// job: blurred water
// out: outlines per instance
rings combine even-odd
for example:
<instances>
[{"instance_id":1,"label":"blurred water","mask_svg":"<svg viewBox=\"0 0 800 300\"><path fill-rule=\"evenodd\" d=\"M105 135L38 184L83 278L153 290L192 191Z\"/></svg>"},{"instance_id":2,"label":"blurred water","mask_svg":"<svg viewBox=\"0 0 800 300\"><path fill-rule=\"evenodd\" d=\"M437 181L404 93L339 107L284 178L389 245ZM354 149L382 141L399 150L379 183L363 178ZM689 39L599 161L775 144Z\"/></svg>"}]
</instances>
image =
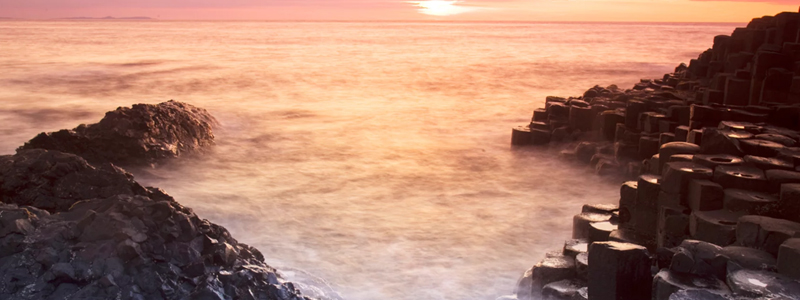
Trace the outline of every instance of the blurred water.
<instances>
[{"instance_id":1,"label":"blurred water","mask_svg":"<svg viewBox=\"0 0 800 300\"><path fill-rule=\"evenodd\" d=\"M36 22L0 21L0 154L7 154L40 131L50 131L98 121L106 111L139 102L154 103L174 99L207 108L224 126L216 131L218 144L209 155L135 173L144 184L162 187L201 216L227 227L239 240L261 249L270 264L284 270L286 277L324 289L329 297L351 299L490 299L511 293L520 274L570 236L571 218L583 203L617 202L619 182L597 178L586 169L554 160L556 148L514 152L509 148L510 128L528 122L533 109L542 105L545 95L578 95L595 84L629 87L640 78L659 77L708 48L714 35L731 33L733 24L548 24L544 23L168 22Z\"/></svg>"}]
</instances>

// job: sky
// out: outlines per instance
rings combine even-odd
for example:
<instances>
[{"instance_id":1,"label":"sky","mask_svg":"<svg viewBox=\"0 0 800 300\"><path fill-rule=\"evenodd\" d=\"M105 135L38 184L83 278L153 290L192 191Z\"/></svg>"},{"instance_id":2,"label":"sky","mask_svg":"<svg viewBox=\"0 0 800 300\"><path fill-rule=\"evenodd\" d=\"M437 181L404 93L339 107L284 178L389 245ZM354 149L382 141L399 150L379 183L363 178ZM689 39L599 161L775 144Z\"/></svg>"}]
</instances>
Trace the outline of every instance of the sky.
<instances>
[{"instance_id":1,"label":"sky","mask_svg":"<svg viewBox=\"0 0 800 300\"><path fill-rule=\"evenodd\" d=\"M782 11L797 12L800 1L796 0L547 0L428 0L418 1L396 0L0 0L0 17L10 18L39 19L74 17L122 17L143 16L167 20L402 20L545 21L576 21L665 22L747 22L756 16L773 15Z\"/></svg>"}]
</instances>

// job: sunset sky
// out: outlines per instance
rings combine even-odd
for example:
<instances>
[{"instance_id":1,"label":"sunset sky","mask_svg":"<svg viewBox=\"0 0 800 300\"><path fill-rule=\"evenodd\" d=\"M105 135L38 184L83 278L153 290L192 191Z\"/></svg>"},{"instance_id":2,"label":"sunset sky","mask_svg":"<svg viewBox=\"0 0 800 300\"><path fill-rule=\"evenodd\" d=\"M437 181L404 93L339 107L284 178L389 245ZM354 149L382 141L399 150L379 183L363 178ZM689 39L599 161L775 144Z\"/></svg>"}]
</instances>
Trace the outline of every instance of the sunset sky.
<instances>
[{"instance_id":1,"label":"sunset sky","mask_svg":"<svg viewBox=\"0 0 800 300\"><path fill-rule=\"evenodd\" d=\"M439 0L427 1L383 0L0 0L0 17L40 19L70 17L98 17L113 16L118 17L145 16L161 19L267 20L456 20L549 21L611 21L698 22L747 22L754 16L775 14L781 11L798 11L798 0L735 0L731 1L699 0L500 0L448 1Z\"/></svg>"}]
</instances>

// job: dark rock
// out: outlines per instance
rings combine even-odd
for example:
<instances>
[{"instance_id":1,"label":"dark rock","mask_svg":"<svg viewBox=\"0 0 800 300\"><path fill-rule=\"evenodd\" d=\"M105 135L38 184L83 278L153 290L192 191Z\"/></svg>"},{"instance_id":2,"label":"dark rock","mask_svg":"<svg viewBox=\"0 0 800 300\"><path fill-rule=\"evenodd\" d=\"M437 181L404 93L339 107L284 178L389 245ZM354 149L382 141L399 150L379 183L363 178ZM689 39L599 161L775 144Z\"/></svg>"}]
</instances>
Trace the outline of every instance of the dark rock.
<instances>
[{"instance_id":1,"label":"dark rock","mask_svg":"<svg viewBox=\"0 0 800 300\"><path fill-rule=\"evenodd\" d=\"M213 144L212 127L218 123L206 110L173 100L155 105L137 104L129 108L121 108L107 113L99 123L79 126L73 129L40 134L22 146L19 150L34 149L55 150L78 155L91 162L111 162L118 165L146 165L200 151L204 148Z\"/></svg>"},{"instance_id":2,"label":"dark rock","mask_svg":"<svg viewBox=\"0 0 800 300\"><path fill-rule=\"evenodd\" d=\"M782 170L793 171L795 166L791 163L782 159L748 155L743 158L745 162L758 168L767 171L765 170L777 169Z\"/></svg>"},{"instance_id":3,"label":"dark rock","mask_svg":"<svg viewBox=\"0 0 800 300\"><path fill-rule=\"evenodd\" d=\"M728 265L728 270L748 269L757 270L775 271L777 262L774 256L764 251L752 248L739 246L728 246L723 248L722 254L729 258Z\"/></svg>"},{"instance_id":4,"label":"dark rock","mask_svg":"<svg viewBox=\"0 0 800 300\"><path fill-rule=\"evenodd\" d=\"M652 276L650 272L650 258L646 248L638 245L614 242L599 242L591 244L589 254L589 263L588 282L589 298L594 299L649 299Z\"/></svg>"},{"instance_id":5,"label":"dark rock","mask_svg":"<svg viewBox=\"0 0 800 300\"><path fill-rule=\"evenodd\" d=\"M687 197L688 207L694 211L705 211L721 209L723 208L723 198L724 194L722 186L709 180L691 180L688 187L688 193Z\"/></svg>"},{"instance_id":6,"label":"dark rock","mask_svg":"<svg viewBox=\"0 0 800 300\"><path fill-rule=\"evenodd\" d=\"M794 278L796 280L800 280L800 238L791 238L782 243L779 249L777 257L777 267L779 272L783 275Z\"/></svg>"},{"instance_id":7,"label":"dark rock","mask_svg":"<svg viewBox=\"0 0 800 300\"><path fill-rule=\"evenodd\" d=\"M713 176L713 181L719 184L725 188L734 188L760 191L764 190L767 182L763 171L755 167L737 166L719 166L715 168Z\"/></svg>"},{"instance_id":8,"label":"dark rock","mask_svg":"<svg viewBox=\"0 0 800 300\"><path fill-rule=\"evenodd\" d=\"M776 210L776 206L778 203L778 199L766 194L754 191L738 189L726 189L724 192L724 208L729 211L755 215L770 215Z\"/></svg>"},{"instance_id":9,"label":"dark rock","mask_svg":"<svg viewBox=\"0 0 800 300\"><path fill-rule=\"evenodd\" d=\"M711 211L693 211L690 216L690 233L693 238L720 246L726 246L732 244L736 239L736 229L737 219L741 214L734 213L726 210L715 210Z\"/></svg>"},{"instance_id":10,"label":"dark rock","mask_svg":"<svg viewBox=\"0 0 800 300\"><path fill-rule=\"evenodd\" d=\"M103 198L121 194L134 195L146 195L147 191L140 185L133 180L133 176L120 169L109 164L104 164L99 167L92 166L78 156L59 152L36 149L37 150L23 150L15 155L0 156L0 190L3 202L32 206L52 212L66 210L76 202L84 199Z\"/></svg>"},{"instance_id":11,"label":"dark rock","mask_svg":"<svg viewBox=\"0 0 800 300\"><path fill-rule=\"evenodd\" d=\"M777 255L780 245L788 239L796 236L800 231L800 224L786 220L754 215L748 215L739 218L736 233L736 238L737 244L763 250L773 255Z\"/></svg>"},{"instance_id":12,"label":"dark rock","mask_svg":"<svg viewBox=\"0 0 800 300\"><path fill-rule=\"evenodd\" d=\"M657 274L653 280L652 290L652 299L670 299L670 296L679 291L684 290L705 290L710 293L725 296L730 295L730 291L724 282L714 277L702 276L673 272L667 269L663 269Z\"/></svg>"},{"instance_id":13,"label":"dark rock","mask_svg":"<svg viewBox=\"0 0 800 300\"><path fill-rule=\"evenodd\" d=\"M724 154L695 154L692 159L692 162L705 166L709 168L713 169L720 165L734 166L743 164L744 160L740 157Z\"/></svg>"}]
</instances>

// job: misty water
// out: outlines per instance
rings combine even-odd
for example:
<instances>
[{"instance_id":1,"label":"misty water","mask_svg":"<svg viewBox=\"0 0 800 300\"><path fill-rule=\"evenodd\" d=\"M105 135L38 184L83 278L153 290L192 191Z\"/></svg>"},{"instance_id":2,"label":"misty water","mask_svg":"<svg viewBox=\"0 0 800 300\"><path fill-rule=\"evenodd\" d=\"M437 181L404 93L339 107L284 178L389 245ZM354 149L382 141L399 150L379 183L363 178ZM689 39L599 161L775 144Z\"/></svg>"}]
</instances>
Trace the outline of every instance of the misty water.
<instances>
[{"instance_id":1,"label":"misty water","mask_svg":"<svg viewBox=\"0 0 800 300\"><path fill-rule=\"evenodd\" d=\"M223 125L215 130L217 144L208 154L133 173L141 183L160 187L205 218L227 227L238 240L259 248L269 264L280 269L286 278L323 291L328 298L357 300L490 299L513 292L515 282L525 270L569 238L572 217L584 203L617 203L619 180L598 178L587 168L556 160L557 147L512 151L509 128L529 122L533 109L542 106L546 95L576 96L595 84L629 87L640 78L658 77L710 47L714 35L731 33L735 24L630 24L295 22L158 22L64 21L42 22L2 21L0 31L0 154L8 154L40 131L52 131L98 121L106 111L136 103L156 103L175 98L208 109Z\"/></svg>"}]
</instances>

